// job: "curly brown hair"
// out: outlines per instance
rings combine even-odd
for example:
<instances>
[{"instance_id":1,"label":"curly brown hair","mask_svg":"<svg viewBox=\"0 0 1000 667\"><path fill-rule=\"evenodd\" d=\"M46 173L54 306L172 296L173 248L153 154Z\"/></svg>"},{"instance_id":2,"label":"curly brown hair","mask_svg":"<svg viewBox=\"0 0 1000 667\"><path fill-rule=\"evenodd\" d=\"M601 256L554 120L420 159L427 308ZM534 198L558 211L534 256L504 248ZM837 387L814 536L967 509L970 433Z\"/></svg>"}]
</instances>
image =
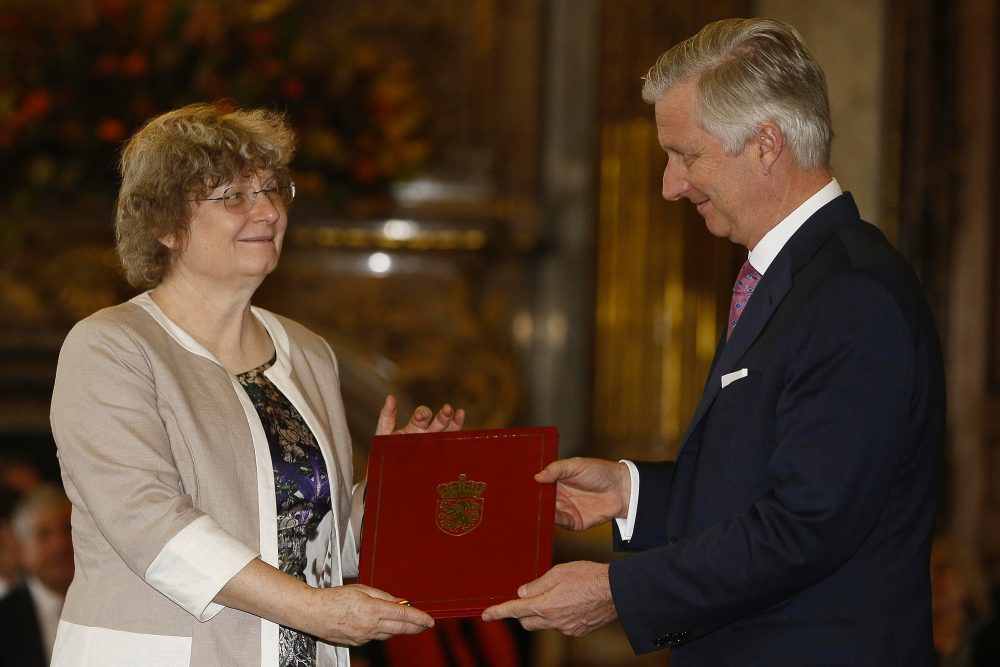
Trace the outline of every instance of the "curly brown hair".
<instances>
[{"instance_id":1,"label":"curly brown hair","mask_svg":"<svg viewBox=\"0 0 1000 667\"><path fill-rule=\"evenodd\" d=\"M273 173L288 204L290 176L289 165L295 150L295 135L281 113L265 109L227 110L208 104L193 104L162 114L150 120L129 139L123 150L120 162L121 183L115 213L116 249L128 282L136 288L149 289L160 283L170 267L171 250L159 240L172 236L182 248L186 241L194 208L191 200L205 197L220 185L267 170Z\"/></svg>"}]
</instances>

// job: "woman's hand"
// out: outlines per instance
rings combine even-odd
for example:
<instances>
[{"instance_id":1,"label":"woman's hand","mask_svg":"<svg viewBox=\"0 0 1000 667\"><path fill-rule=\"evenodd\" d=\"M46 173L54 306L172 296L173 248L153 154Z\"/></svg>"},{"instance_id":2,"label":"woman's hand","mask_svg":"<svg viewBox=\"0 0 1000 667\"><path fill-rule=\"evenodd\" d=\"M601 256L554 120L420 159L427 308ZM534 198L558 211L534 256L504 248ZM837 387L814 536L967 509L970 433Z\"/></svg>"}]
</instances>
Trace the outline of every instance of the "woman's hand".
<instances>
[{"instance_id":1,"label":"woman's hand","mask_svg":"<svg viewBox=\"0 0 1000 667\"><path fill-rule=\"evenodd\" d=\"M362 585L352 585L327 588L314 588L256 558L249 563L222 588L213 601L224 606L239 609L336 644L356 646L374 639L383 640L398 634L414 634L434 626L434 620L424 612L400 603L400 599L380 590Z\"/></svg>"},{"instance_id":2,"label":"woman's hand","mask_svg":"<svg viewBox=\"0 0 1000 667\"><path fill-rule=\"evenodd\" d=\"M400 604L401 600L381 590L356 584L332 588L314 589L307 617L309 620L303 630L330 643L351 646L357 646L372 640L384 640L396 635L418 633L434 626L434 620L424 612L404 604Z\"/></svg>"},{"instance_id":3,"label":"woman's hand","mask_svg":"<svg viewBox=\"0 0 1000 667\"><path fill-rule=\"evenodd\" d=\"M462 409L456 410L446 403L435 415L431 409L425 406L419 406L414 411L406 425L400 429L395 428L397 416L397 403L394 396L388 395L379 415L375 435L452 431L461 430L466 415Z\"/></svg>"}]
</instances>

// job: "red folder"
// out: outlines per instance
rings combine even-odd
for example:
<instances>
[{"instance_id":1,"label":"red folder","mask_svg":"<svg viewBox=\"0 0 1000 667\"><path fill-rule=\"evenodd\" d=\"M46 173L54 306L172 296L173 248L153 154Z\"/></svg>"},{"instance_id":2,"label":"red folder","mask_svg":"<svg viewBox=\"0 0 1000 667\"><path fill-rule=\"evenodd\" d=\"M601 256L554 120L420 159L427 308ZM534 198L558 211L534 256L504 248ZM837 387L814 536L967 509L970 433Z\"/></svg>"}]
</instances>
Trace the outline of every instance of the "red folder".
<instances>
[{"instance_id":1,"label":"red folder","mask_svg":"<svg viewBox=\"0 0 1000 667\"><path fill-rule=\"evenodd\" d=\"M369 460L363 524L359 582L387 591L438 618L479 616L486 607L517 597L517 587L542 575L551 566L555 495L555 485L535 483L533 476L557 457L558 432L555 427L463 431L431 434L408 434L373 437Z\"/></svg>"}]
</instances>

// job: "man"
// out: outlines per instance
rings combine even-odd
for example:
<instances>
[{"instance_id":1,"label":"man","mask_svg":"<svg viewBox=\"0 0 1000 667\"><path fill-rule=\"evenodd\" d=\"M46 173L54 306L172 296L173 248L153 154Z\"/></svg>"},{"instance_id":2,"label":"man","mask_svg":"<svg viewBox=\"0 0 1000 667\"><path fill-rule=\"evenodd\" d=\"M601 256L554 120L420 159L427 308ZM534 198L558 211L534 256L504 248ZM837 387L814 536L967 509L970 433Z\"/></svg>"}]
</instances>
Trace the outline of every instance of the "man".
<instances>
[{"instance_id":1,"label":"man","mask_svg":"<svg viewBox=\"0 0 1000 667\"><path fill-rule=\"evenodd\" d=\"M714 23L662 55L647 77L642 96L654 105L658 139L668 158L663 178L663 197L692 201L711 232L748 248L749 257L737 280L731 312L700 403L684 437L676 462L634 463L575 458L554 462L535 478L541 482L557 482L557 523L579 531L616 517L615 546L640 553L605 564L579 562L560 565L518 591L520 598L485 610L485 620L514 616L528 629L553 628L579 636L618 618L637 654L672 646L671 666L869 665L918 667L931 664L929 561L933 515L933 478L943 434L943 370L934 324L917 279L877 229L862 221L850 195L842 192L828 167L831 132L825 77L792 27L766 20L728 20Z\"/></svg>"},{"instance_id":2,"label":"man","mask_svg":"<svg viewBox=\"0 0 1000 667\"><path fill-rule=\"evenodd\" d=\"M0 665L16 665L20 667L49 664L52 648L65 595L74 575L74 566L70 524L71 504L61 490L52 486L42 486L27 495L15 508L12 520L15 537L19 541L26 586L12 590L0 603Z\"/></svg>"}]
</instances>

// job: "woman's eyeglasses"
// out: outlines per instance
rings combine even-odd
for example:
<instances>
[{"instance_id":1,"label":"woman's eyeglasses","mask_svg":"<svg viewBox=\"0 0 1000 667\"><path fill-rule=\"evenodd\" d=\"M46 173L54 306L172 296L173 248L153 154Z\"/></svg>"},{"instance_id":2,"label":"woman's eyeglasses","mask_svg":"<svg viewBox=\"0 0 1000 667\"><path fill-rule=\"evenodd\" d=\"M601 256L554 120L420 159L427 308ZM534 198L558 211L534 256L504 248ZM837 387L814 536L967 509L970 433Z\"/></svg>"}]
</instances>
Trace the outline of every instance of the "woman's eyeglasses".
<instances>
[{"instance_id":1,"label":"woman's eyeglasses","mask_svg":"<svg viewBox=\"0 0 1000 667\"><path fill-rule=\"evenodd\" d=\"M280 204L286 206L291 203L295 195L295 185L290 180L286 186L279 185L277 181L272 181L259 190L254 190L249 183L231 186L225 190L221 196L192 199L190 201L222 201L227 211L234 214L244 214L250 211L255 205L259 195L264 194L272 204L276 206Z\"/></svg>"}]
</instances>

